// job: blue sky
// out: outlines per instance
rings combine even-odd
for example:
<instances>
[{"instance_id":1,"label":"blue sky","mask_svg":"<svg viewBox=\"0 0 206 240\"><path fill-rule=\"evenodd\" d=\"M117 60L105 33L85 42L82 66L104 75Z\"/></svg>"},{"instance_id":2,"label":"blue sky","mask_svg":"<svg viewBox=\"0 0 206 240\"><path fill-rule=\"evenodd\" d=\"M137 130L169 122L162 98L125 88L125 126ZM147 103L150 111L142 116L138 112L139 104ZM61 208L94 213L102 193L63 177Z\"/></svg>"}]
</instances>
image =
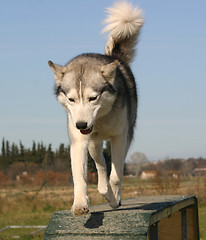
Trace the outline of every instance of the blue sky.
<instances>
[{"instance_id":1,"label":"blue sky","mask_svg":"<svg viewBox=\"0 0 206 240\"><path fill-rule=\"evenodd\" d=\"M0 7L0 139L4 138L12 142L17 143L21 140L26 147L30 147L33 140L42 141L46 144L52 143L54 149L61 143L69 144L66 128L66 115L64 109L56 100L54 93L54 77L47 64L48 59L64 66L72 57L85 52L92 52L103 53L106 40L106 36L99 33L103 27L102 23L105 17L105 9L114 3L110 0L98 1L86 0L88 1L78 0L73 1L65 0L58 1L52 0L12 0L5 1L1 0ZM138 47L138 54L131 66L138 84L139 102L138 118L135 139L129 153L142 152L151 160L164 159L170 157L206 157L206 21L206 0L195 1L177 0L170 1L162 0L138 0L131 3L139 5L143 9L145 17L145 22Z\"/></svg>"}]
</instances>

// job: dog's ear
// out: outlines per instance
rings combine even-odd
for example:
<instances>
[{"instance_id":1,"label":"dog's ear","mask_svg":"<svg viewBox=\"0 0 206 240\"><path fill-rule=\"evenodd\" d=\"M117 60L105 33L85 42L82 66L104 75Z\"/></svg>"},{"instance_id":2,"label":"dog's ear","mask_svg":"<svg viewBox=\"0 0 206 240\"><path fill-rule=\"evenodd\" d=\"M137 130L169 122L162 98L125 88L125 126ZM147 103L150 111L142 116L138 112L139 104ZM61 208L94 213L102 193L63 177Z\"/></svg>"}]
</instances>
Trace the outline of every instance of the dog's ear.
<instances>
[{"instance_id":1,"label":"dog's ear","mask_svg":"<svg viewBox=\"0 0 206 240\"><path fill-rule=\"evenodd\" d=\"M116 71L117 66L120 64L118 60L115 60L114 62L101 66L100 70L101 70L102 75L110 82L112 83L115 77Z\"/></svg>"},{"instance_id":2,"label":"dog's ear","mask_svg":"<svg viewBox=\"0 0 206 240\"><path fill-rule=\"evenodd\" d=\"M59 84L60 86L61 80L62 78L67 69L66 67L55 64L51 61L48 61L48 64L53 72L54 72L54 74L57 84Z\"/></svg>"}]
</instances>

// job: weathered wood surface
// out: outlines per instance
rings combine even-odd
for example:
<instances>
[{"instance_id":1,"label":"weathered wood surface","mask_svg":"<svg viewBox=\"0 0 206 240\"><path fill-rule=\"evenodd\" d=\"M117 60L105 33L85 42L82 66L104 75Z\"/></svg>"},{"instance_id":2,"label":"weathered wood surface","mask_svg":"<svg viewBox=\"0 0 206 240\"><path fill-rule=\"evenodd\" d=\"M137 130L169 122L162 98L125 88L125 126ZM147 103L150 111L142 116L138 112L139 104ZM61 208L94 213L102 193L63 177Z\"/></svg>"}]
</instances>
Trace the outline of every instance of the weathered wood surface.
<instances>
[{"instance_id":1,"label":"weathered wood surface","mask_svg":"<svg viewBox=\"0 0 206 240\"><path fill-rule=\"evenodd\" d=\"M164 217L167 217L176 212L186 207L196 205L196 197L192 196L155 196L153 197L142 197L131 199L123 200L120 208L114 210L110 208L108 204L98 205L90 208L90 213L80 217L74 217L70 210L61 211L53 213L53 214L44 235L44 240L64 239L62 240L71 239L85 240L92 239L118 240L125 239L123 240L130 239L147 240L150 225L154 224Z\"/></svg>"}]
</instances>

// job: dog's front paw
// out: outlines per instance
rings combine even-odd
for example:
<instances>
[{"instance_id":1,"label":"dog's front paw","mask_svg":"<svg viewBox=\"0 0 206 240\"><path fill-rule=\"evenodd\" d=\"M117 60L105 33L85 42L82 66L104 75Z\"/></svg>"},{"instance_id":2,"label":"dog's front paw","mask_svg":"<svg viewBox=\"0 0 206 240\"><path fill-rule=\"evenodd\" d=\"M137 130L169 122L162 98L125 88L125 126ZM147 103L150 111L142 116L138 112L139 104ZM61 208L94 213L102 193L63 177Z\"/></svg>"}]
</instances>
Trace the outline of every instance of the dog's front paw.
<instances>
[{"instance_id":1,"label":"dog's front paw","mask_svg":"<svg viewBox=\"0 0 206 240\"><path fill-rule=\"evenodd\" d=\"M116 208L120 207L121 205L121 197L119 191L116 189L116 191L114 191L115 189L112 189L110 186L106 195L107 196L105 196L110 206L115 209Z\"/></svg>"},{"instance_id":2,"label":"dog's front paw","mask_svg":"<svg viewBox=\"0 0 206 240\"><path fill-rule=\"evenodd\" d=\"M106 198L110 206L114 209L115 209L121 206L121 199L117 200L117 198L116 200L114 196L110 196L108 193L106 196Z\"/></svg>"},{"instance_id":3,"label":"dog's front paw","mask_svg":"<svg viewBox=\"0 0 206 240\"><path fill-rule=\"evenodd\" d=\"M88 206L86 205L81 205L83 206L79 205L73 205L71 209L73 214L76 216L81 216L89 212Z\"/></svg>"}]
</instances>

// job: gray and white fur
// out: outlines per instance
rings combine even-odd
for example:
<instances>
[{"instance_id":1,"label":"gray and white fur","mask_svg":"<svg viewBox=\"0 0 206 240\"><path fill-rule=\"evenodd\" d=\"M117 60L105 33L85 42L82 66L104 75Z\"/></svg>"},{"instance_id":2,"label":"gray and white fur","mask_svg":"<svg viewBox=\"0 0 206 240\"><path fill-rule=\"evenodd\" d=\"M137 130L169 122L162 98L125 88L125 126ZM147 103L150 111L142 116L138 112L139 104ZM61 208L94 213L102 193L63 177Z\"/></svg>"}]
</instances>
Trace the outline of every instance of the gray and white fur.
<instances>
[{"instance_id":1,"label":"gray and white fur","mask_svg":"<svg viewBox=\"0 0 206 240\"><path fill-rule=\"evenodd\" d=\"M61 66L49 61L49 65L53 72L56 80L56 93L58 101L63 105L67 112L68 120L68 132L71 144L70 148L72 171L74 186L74 202L72 208L73 215L83 215L89 211L88 207L87 188L86 184L88 151L95 162L98 174L98 190L105 197L112 208L116 208L120 206L121 202L121 187L122 183L124 162L132 139L136 120L137 104L137 96L135 80L129 66L135 55L135 48L143 22L142 11L132 6L127 2L117 2L112 8L108 8L109 15L105 21L107 25L102 32L109 32L109 35L105 50L105 55L99 54L83 54L74 58L64 66ZM108 179L105 160L102 152L104 140L111 140L111 148L112 164L110 176Z\"/></svg>"}]
</instances>

